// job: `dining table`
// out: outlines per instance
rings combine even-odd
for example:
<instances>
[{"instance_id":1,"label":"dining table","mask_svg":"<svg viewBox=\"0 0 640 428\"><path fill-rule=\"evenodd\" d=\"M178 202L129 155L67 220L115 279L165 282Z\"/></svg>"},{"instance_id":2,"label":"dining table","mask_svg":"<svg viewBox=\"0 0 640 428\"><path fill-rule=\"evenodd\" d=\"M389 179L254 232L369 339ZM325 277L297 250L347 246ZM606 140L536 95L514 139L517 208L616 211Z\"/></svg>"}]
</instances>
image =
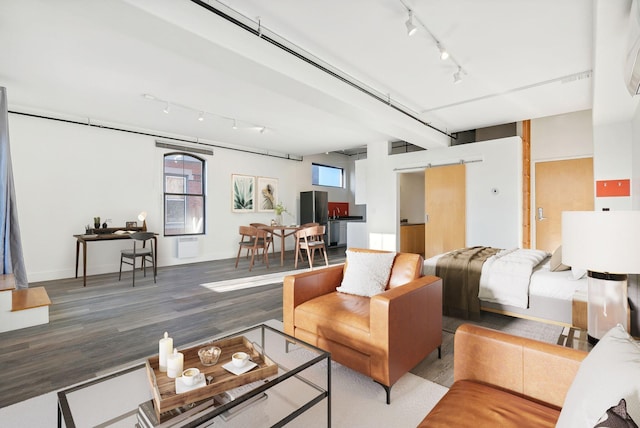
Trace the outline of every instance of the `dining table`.
<instances>
[{"instance_id":1,"label":"dining table","mask_svg":"<svg viewBox=\"0 0 640 428\"><path fill-rule=\"evenodd\" d=\"M274 236L280 237L281 243L280 256L281 254L281 266L285 265L284 264L285 242L286 237L294 235L296 231L300 230L302 228L298 225L268 225L262 226L260 228L268 231Z\"/></svg>"}]
</instances>

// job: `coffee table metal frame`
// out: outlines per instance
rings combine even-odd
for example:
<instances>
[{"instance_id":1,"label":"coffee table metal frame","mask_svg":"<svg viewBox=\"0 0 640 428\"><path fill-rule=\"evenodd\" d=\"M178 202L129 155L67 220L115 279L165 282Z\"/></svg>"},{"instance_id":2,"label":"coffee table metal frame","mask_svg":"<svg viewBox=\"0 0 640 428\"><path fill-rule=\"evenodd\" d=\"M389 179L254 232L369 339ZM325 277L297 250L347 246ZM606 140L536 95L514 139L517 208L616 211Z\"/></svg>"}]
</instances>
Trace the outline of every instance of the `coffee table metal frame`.
<instances>
[{"instance_id":1,"label":"coffee table metal frame","mask_svg":"<svg viewBox=\"0 0 640 428\"><path fill-rule=\"evenodd\" d=\"M205 409L198 416L181 426L189 428L198 426L216 417L250 399L271 389L290 378L296 378L317 391L317 395L307 402L271 426L274 427L282 427L296 418L326 398L327 403L327 426L331 427L331 399L330 395L331 387L331 358L330 353L264 324L261 324L220 337L213 339L217 340L254 333L259 329L260 341L259 346L279 367L278 374L267 382L226 404ZM73 412L68 399L69 395L132 372L146 368L142 363L72 387L58 392L58 428L62 428L63 419L66 428L72 428L76 427L73 416ZM265 335L267 331L283 337L282 345L288 351L290 344L295 344L319 354L318 355L291 369L282 366L265 348ZM302 372L326 359L326 389L303 377ZM130 411L124 415L113 415L111 418L115 419L136 413L140 402L132 403ZM210 340L201 344L212 342Z\"/></svg>"}]
</instances>

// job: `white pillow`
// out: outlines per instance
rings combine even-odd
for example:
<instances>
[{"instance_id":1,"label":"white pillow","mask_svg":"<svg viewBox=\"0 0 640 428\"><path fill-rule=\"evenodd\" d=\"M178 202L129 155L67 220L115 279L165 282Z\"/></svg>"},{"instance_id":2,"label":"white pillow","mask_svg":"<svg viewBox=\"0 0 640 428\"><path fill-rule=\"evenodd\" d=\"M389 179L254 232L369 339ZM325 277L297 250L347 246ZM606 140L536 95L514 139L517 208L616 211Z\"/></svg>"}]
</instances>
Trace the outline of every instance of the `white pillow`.
<instances>
[{"instance_id":1,"label":"white pillow","mask_svg":"<svg viewBox=\"0 0 640 428\"><path fill-rule=\"evenodd\" d=\"M559 246L553 253L550 260L550 270L555 272L569 270L570 266L562 264L562 246Z\"/></svg>"},{"instance_id":2,"label":"white pillow","mask_svg":"<svg viewBox=\"0 0 640 428\"><path fill-rule=\"evenodd\" d=\"M593 427L601 416L611 407L617 405L621 398L625 399L628 413L634 421L640 421L640 346L629 335L622 326L618 325L605 334L583 361L568 392L556 427L561 428L576 428Z\"/></svg>"},{"instance_id":3,"label":"white pillow","mask_svg":"<svg viewBox=\"0 0 640 428\"><path fill-rule=\"evenodd\" d=\"M583 278L587 275L587 270L578 268L571 267L571 271L572 275L571 278L574 280L579 280Z\"/></svg>"},{"instance_id":4,"label":"white pillow","mask_svg":"<svg viewBox=\"0 0 640 428\"><path fill-rule=\"evenodd\" d=\"M341 285L335 289L340 292L357 295L370 297L374 295L382 293L385 289L389 279L392 265L396 255L394 252L386 253L376 253L362 252L346 250L347 264Z\"/></svg>"}]
</instances>

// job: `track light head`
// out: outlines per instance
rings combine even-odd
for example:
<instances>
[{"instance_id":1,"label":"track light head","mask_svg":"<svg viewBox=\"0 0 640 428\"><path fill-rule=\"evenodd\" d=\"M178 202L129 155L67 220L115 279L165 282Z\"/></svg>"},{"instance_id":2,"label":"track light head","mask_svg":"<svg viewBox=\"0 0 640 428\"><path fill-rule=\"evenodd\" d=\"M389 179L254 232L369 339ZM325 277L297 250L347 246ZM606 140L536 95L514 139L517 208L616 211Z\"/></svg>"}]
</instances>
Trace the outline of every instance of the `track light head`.
<instances>
[{"instance_id":1,"label":"track light head","mask_svg":"<svg viewBox=\"0 0 640 428\"><path fill-rule=\"evenodd\" d=\"M169 102L166 102L166 105L164 109L163 108L163 112L166 114L169 114L170 110L170 106Z\"/></svg>"},{"instance_id":2,"label":"track light head","mask_svg":"<svg viewBox=\"0 0 640 428\"><path fill-rule=\"evenodd\" d=\"M236 130L238 129L236 119L233 119L232 129Z\"/></svg>"},{"instance_id":3,"label":"track light head","mask_svg":"<svg viewBox=\"0 0 640 428\"><path fill-rule=\"evenodd\" d=\"M441 60L445 60L449 58L449 54L447 50L438 42L437 41L437 46L440 53L440 56Z\"/></svg>"},{"instance_id":4,"label":"track light head","mask_svg":"<svg viewBox=\"0 0 640 428\"><path fill-rule=\"evenodd\" d=\"M199 114L198 120L202 122L203 120L204 122L204 112L201 111Z\"/></svg>"},{"instance_id":5,"label":"track light head","mask_svg":"<svg viewBox=\"0 0 640 428\"><path fill-rule=\"evenodd\" d=\"M417 28L413 23L413 13L410 9L408 13L410 15L409 16L405 24L407 28L407 32L408 36L411 36L416 33L417 29Z\"/></svg>"},{"instance_id":6,"label":"track light head","mask_svg":"<svg viewBox=\"0 0 640 428\"><path fill-rule=\"evenodd\" d=\"M454 84L457 84L461 82L462 80L462 70L460 66L459 66L456 72L453 74Z\"/></svg>"}]
</instances>

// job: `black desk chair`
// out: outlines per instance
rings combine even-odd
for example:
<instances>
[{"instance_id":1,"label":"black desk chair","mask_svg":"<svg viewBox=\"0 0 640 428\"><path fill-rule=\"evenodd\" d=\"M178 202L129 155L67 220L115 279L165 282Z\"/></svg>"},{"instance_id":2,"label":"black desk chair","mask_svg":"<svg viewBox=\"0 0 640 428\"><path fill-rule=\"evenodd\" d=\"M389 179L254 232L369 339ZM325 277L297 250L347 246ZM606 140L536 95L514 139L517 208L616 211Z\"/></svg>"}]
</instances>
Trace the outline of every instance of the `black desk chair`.
<instances>
[{"instance_id":1,"label":"black desk chair","mask_svg":"<svg viewBox=\"0 0 640 428\"><path fill-rule=\"evenodd\" d=\"M153 244L154 232L137 232L130 235L134 242L133 249L126 249L121 251L119 281L121 278L123 264L127 264L132 266L133 283L133 287L135 287L135 282L136 260L140 257L142 262L141 267L146 278L146 262L149 261L153 268L154 283L156 283L156 270ZM151 241L148 249L146 246L147 241ZM140 247L137 246L138 242L143 242Z\"/></svg>"}]
</instances>

